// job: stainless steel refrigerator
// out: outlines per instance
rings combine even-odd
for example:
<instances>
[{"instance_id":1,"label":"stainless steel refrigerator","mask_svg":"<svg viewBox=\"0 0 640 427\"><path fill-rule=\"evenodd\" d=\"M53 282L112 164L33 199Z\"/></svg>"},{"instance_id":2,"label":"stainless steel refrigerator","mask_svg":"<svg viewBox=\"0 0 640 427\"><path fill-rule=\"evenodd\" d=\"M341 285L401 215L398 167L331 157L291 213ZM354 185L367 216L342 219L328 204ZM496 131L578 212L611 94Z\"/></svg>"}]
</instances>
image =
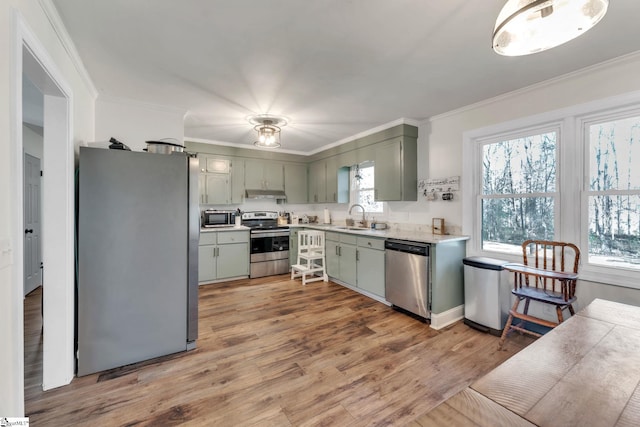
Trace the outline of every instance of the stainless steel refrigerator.
<instances>
[{"instance_id":1,"label":"stainless steel refrigerator","mask_svg":"<svg viewBox=\"0 0 640 427\"><path fill-rule=\"evenodd\" d=\"M193 348L197 337L198 241L200 229L198 179L198 160L183 153L162 154L81 147L79 159L78 199L77 374L81 376Z\"/></svg>"}]
</instances>

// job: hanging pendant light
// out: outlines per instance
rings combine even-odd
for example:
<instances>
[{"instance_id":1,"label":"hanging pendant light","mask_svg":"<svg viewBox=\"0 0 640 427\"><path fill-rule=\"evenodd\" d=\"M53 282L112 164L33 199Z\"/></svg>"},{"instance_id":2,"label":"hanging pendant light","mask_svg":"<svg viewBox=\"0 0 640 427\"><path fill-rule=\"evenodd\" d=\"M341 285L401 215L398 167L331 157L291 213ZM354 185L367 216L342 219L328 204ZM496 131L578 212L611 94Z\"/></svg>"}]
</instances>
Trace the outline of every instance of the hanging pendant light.
<instances>
[{"instance_id":1,"label":"hanging pendant light","mask_svg":"<svg viewBox=\"0 0 640 427\"><path fill-rule=\"evenodd\" d=\"M500 12L495 25L493 36L493 49L499 54L507 56L519 56L543 51L558 46L579 36L597 24L607 12L609 0L508 0Z\"/></svg>"},{"instance_id":2,"label":"hanging pendant light","mask_svg":"<svg viewBox=\"0 0 640 427\"><path fill-rule=\"evenodd\" d=\"M263 148L279 148L281 145L280 140L281 128L287 124L287 119L282 117L266 115L249 116L248 120L254 127L254 129L257 133L257 139L254 143L255 146Z\"/></svg>"}]
</instances>

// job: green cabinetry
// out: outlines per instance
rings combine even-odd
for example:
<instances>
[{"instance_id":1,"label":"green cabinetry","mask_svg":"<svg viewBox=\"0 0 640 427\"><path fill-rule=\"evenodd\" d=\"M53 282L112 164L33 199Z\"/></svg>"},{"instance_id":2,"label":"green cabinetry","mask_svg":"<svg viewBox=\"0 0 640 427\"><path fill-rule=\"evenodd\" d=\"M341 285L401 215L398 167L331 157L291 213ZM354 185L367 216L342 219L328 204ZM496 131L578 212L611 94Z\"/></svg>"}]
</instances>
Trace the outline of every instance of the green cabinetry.
<instances>
[{"instance_id":1,"label":"green cabinetry","mask_svg":"<svg viewBox=\"0 0 640 427\"><path fill-rule=\"evenodd\" d=\"M431 305L432 316L437 316L439 314L460 306L464 304L464 291L463 260L466 255L466 241L449 241L431 245L430 262L431 260Z\"/></svg>"},{"instance_id":2,"label":"green cabinetry","mask_svg":"<svg viewBox=\"0 0 640 427\"><path fill-rule=\"evenodd\" d=\"M306 164L288 163L284 163L284 188L287 199L287 203L307 203L308 199L308 184L307 186L308 169Z\"/></svg>"},{"instance_id":3,"label":"green cabinetry","mask_svg":"<svg viewBox=\"0 0 640 427\"><path fill-rule=\"evenodd\" d=\"M385 297L385 258L384 239L357 236L357 287L367 292L374 294L383 298Z\"/></svg>"},{"instance_id":4,"label":"green cabinetry","mask_svg":"<svg viewBox=\"0 0 640 427\"><path fill-rule=\"evenodd\" d=\"M375 148L375 174L374 178L375 198L378 201L417 201L417 142L416 138L400 137L388 141L377 144Z\"/></svg>"},{"instance_id":5,"label":"green cabinetry","mask_svg":"<svg viewBox=\"0 0 640 427\"><path fill-rule=\"evenodd\" d=\"M227 204L231 203L230 167L231 163L229 159L203 155L199 155L199 161L200 169L199 182L200 204Z\"/></svg>"},{"instance_id":6,"label":"green cabinetry","mask_svg":"<svg viewBox=\"0 0 640 427\"><path fill-rule=\"evenodd\" d=\"M325 252L327 264L327 274L332 277L349 285L356 286L357 280L356 249L356 236L348 234L329 232L325 232Z\"/></svg>"},{"instance_id":7,"label":"green cabinetry","mask_svg":"<svg viewBox=\"0 0 640 427\"><path fill-rule=\"evenodd\" d=\"M237 231L202 232L200 236L199 249L199 283L205 283L228 278L249 276L249 230Z\"/></svg>"},{"instance_id":8,"label":"green cabinetry","mask_svg":"<svg viewBox=\"0 0 640 427\"><path fill-rule=\"evenodd\" d=\"M289 247L289 267L297 262L298 242L298 232L304 230L304 228L290 228Z\"/></svg>"},{"instance_id":9,"label":"green cabinetry","mask_svg":"<svg viewBox=\"0 0 640 427\"><path fill-rule=\"evenodd\" d=\"M244 163L241 159L237 159L229 157L224 158L200 153L198 156L200 165L199 187L200 191L200 203L210 205L241 204L244 200Z\"/></svg>"},{"instance_id":10,"label":"green cabinetry","mask_svg":"<svg viewBox=\"0 0 640 427\"><path fill-rule=\"evenodd\" d=\"M339 167L340 163L337 155L326 159L319 160L311 163L309 167L309 203L349 203L349 167Z\"/></svg>"},{"instance_id":11,"label":"green cabinetry","mask_svg":"<svg viewBox=\"0 0 640 427\"><path fill-rule=\"evenodd\" d=\"M309 167L308 198L310 203L322 203L327 201L326 196L326 164L325 160L320 160L311 163Z\"/></svg>"},{"instance_id":12,"label":"green cabinetry","mask_svg":"<svg viewBox=\"0 0 640 427\"><path fill-rule=\"evenodd\" d=\"M245 189L251 189L274 190L284 190L284 179L283 164L280 162L268 161L260 159L245 160Z\"/></svg>"}]
</instances>

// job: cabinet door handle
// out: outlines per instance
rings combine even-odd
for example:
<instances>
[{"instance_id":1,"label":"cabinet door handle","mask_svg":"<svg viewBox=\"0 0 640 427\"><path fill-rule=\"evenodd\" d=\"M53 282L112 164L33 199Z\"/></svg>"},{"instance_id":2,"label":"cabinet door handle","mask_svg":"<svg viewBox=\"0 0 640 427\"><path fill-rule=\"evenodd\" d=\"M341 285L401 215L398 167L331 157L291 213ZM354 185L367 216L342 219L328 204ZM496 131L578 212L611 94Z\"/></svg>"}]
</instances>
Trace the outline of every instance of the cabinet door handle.
<instances>
[{"instance_id":1,"label":"cabinet door handle","mask_svg":"<svg viewBox=\"0 0 640 427\"><path fill-rule=\"evenodd\" d=\"M339 255L338 252L338 246L336 246L335 249L335 255L338 256Z\"/></svg>"},{"instance_id":2,"label":"cabinet door handle","mask_svg":"<svg viewBox=\"0 0 640 427\"><path fill-rule=\"evenodd\" d=\"M341 248L339 245L338 250L338 255L341 256Z\"/></svg>"},{"instance_id":3,"label":"cabinet door handle","mask_svg":"<svg viewBox=\"0 0 640 427\"><path fill-rule=\"evenodd\" d=\"M359 261L359 250L356 249L356 261Z\"/></svg>"}]
</instances>

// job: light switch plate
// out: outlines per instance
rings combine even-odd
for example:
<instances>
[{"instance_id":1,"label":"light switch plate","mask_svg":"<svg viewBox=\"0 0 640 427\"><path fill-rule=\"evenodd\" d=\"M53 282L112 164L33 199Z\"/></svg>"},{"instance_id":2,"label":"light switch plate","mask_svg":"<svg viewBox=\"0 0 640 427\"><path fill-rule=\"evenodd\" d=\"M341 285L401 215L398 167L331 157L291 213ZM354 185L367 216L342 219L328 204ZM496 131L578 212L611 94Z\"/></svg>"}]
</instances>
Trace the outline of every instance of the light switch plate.
<instances>
[{"instance_id":1,"label":"light switch plate","mask_svg":"<svg viewBox=\"0 0 640 427\"><path fill-rule=\"evenodd\" d=\"M7 238L3 238L5 239L0 239L0 269L4 269L13 263L13 253L11 244L11 240Z\"/></svg>"}]
</instances>

